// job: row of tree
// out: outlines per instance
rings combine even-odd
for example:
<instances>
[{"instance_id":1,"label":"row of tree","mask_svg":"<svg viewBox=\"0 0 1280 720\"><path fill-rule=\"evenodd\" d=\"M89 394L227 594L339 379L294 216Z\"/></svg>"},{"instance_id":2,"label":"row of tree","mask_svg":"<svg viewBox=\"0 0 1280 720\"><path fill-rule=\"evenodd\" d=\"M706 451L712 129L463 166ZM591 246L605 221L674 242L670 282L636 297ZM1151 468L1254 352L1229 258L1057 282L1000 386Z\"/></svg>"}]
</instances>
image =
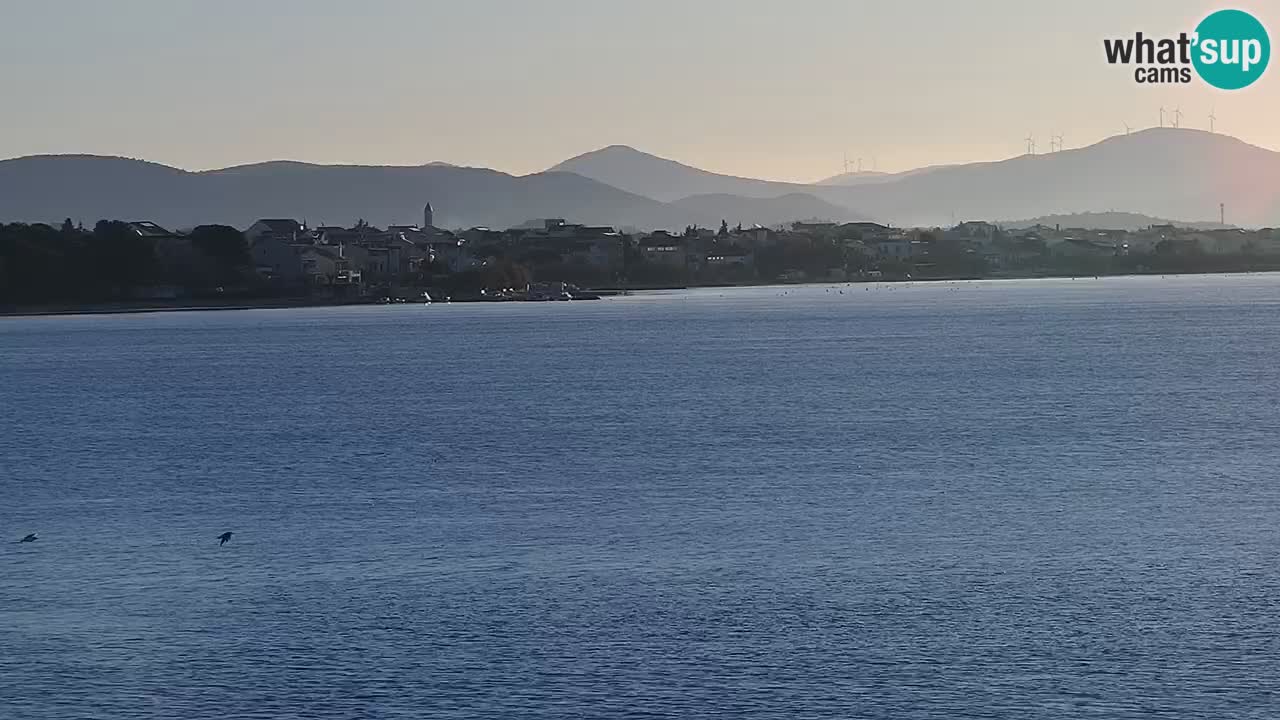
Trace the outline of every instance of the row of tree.
<instances>
[{"instance_id":1,"label":"row of tree","mask_svg":"<svg viewBox=\"0 0 1280 720\"><path fill-rule=\"evenodd\" d=\"M59 229L45 224L0 224L0 305L18 305L125 301L156 294L163 288L179 288L183 295L201 296L235 288L244 290L253 280L248 249L242 232L228 226L214 225L199 226L183 237L151 237L138 232L125 222L103 220L90 231L66 221Z\"/></svg>"}]
</instances>

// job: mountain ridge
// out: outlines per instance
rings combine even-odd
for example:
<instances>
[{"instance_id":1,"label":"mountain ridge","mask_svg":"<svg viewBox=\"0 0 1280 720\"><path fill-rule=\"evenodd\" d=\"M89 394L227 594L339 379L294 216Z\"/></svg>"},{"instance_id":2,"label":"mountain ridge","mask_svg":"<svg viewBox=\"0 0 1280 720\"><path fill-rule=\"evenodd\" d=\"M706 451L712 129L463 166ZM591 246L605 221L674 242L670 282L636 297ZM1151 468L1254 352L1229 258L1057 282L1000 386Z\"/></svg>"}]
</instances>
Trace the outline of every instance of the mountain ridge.
<instances>
[{"instance_id":1,"label":"mountain ridge","mask_svg":"<svg viewBox=\"0 0 1280 720\"><path fill-rule=\"evenodd\" d=\"M642 151L626 145L611 145L572 157L553 166L547 170L573 172L633 193L667 202L698 195L735 195L751 198L774 198L809 189L807 185L719 174Z\"/></svg>"},{"instance_id":2,"label":"mountain ridge","mask_svg":"<svg viewBox=\"0 0 1280 720\"><path fill-rule=\"evenodd\" d=\"M310 220L349 222L363 219L379 225L419 222L424 203L433 203L439 225L510 227L534 217L564 217L576 222L623 227L681 229L688 225L713 226L722 220L776 225L796 218L791 213L826 206L816 199L766 199L756 208L738 204L741 216L724 216L716 200L692 197L679 204L656 201L570 172L550 171L517 176L490 169L437 164L411 166L320 165L288 159L196 171L120 156L78 154L28 156L0 161L0 220L59 222L67 216L89 224L103 218L146 219L177 228L215 222L244 228L260 217L293 217ZM834 209L832 220L851 215L844 208Z\"/></svg>"},{"instance_id":3,"label":"mountain ridge","mask_svg":"<svg viewBox=\"0 0 1280 720\"><path fill-rule=\"evenodd\" d=\"M1086 146L1049 153L962 164L928 166L883 176L835 177L807 185L720 175L618 144L576 156L556 166L641 195L674 201L690 196L729 195L764 198L804 192L854 215L898 225L938 225L968 219L1028 217L1119 208L1154 217L1218 217L1218 203L1226 203L1231 223L1251 226L1280 225L1280 153L1223 134L1191 129L1152 128L1110 137Z\"/></svg>"},{"instance_id":4,"label":"mountain ridge","mask_svg":"<svg viewBox=\"0 0 1280 720\"><path fill-rule=\"evenodd\" d=\"M1141 214L1121 211L1103 211L1059 214L1019 220L1011 220L997 221L995 224L1008 229L1021 229L1038 226L1087 229L1092 230L1121 230L1132 231L1141 230L1154 225L1170 225L1197 230L1239 229L1235 226L1212 221L1192 221L1153 217Z\"/></svg>"},{"instance_id":5,"label":"mountain ridge","mask_svg":"<svg viewBox=\"0 0 1280 720\"><path fill-rule=\"evenodd\" d=\"M1040 155L1023 155L1004 160L943 167L883 184L824 188L816 195L898 224L943 224L955 220L1037 216L1118 208L1155 217L1218 217L1220 203L1226 204L1230 223L1243 226L1262 226L1280 224L1280 153L1225 135L1190 129L1157 128L1111 137L1089 146Z\"/></svg>"},{"instance_id":6,"label":"mountain ridge","mask_svg":"<svg viewBox=\"0 0 1280 720\"><path fill-rule=\"evenodd\" d=\"M573 221L622 227L678 229L691 224L716 225L721 221L771 225L812 217L836 220L869 219L900 226L941 225L971 219L1028 218L1119 209L1155 218L1217 218L1224 203L1228 224L1245 227L1280 226L1280 153L1225 135L1190 129L1154 128L1059 152L966 164L923 168L855 185L805 185L720 175L619 145L574 157L544 172L514 175L491 169L433 163L413 166L328 165L282 160L195 171L127 157L81 154L28 156L0 161L0 219L58 221L67 216L84 220L127 217L183 226L211 221L243 226L259 217L289 215L301 218L352 221L361 217L377 224L416 222L426 201L434 205L441 224L507 226L535 217L564 217ZM629 189L666 182L657 198ZM588 175L604 168L627 188Z\"/></svg>"}]
</instances>

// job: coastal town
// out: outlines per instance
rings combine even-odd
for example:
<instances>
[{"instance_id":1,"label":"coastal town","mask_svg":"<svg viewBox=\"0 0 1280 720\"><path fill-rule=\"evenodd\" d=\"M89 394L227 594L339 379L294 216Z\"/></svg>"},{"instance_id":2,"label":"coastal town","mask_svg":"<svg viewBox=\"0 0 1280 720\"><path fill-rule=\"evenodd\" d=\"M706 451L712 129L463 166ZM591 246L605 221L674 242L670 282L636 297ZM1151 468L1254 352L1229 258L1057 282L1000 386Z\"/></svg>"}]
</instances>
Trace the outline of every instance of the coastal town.
<instances>
[{"instance_id":1,"label":"coastal town","mask_svg":"<svg viewBox=\"0 0 1280 720\"><path fill-rule=\"evenodd\" d=\"M648 288L818 282L844 282L1186 272L1222 272L1280 269L1280 230L1202 229L1162 224L1135 230L1103 230L1041 225L1013 228L986 221L966 221L947 228L897 228L879 223L802 221L776 227L729 225L645 231L579 224L555 217L509 229L478 227L451 230L435 227L433 206L426 204L417 223L376 227L359 220L347 226L312 226L296 218L263 218L241 229L216 224L175 231L145 220L99 222L90 230L66 220L60 228L41 224L0 224L0 304L13 307L35 304L122 302L180 303L214 299L294 299L311 302L396 302L446 300L547 300L592 299L606 293Z\"/></svg>"}]
</instances>

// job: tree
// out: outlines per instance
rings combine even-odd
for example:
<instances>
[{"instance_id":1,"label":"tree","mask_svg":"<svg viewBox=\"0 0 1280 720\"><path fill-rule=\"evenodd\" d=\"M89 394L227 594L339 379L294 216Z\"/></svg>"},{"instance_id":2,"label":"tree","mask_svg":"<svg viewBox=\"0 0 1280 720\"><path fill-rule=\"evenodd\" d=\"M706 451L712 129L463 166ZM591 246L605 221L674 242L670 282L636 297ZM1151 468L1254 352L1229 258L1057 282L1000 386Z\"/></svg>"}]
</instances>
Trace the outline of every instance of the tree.
<instances>
[{"instance_id":1,"label":"tree","mask_svg":"<svg viewBox=\"0 0 1280 720\"><path fill-rule=\"evenodd\" d=\"M110 293L150 284L155 279L156 263L155 251L150 240L141 236L125 222L104 220L98 222L92 234L91 247L89 258L96 277L96 284Z\"/></svg>"},{"instance_id":2,"label":"tree","mask_svg":"<svg viewBox=\"0 0 1280 720\"><path fill-rule=\"evenodd\" d=\"M721 225L717 233L717 238L724 238L728 237L729 233L728 225L727 224L727 220L722 219Z\"/></svg>"},{"instance_id":3,"label":"tree","mask_svg":"<svg viewBox=\"0 0 1280 720\"><path fill-rule=\"evenodd\" d=\"M248 267L252 266L248 245L243 233L232 227L221 225L202 225L193 229L189 236L193 247L208 260L211 266L210 274L217 284L227 284L235 282Z\"/></svg>"},{"instance_id":4,"label":"tree","mask_svg":"<svg viewBox=\"0 0 1280 720\"><path fill-rule=\"evenodd\" d=\"M524 266L517 264L508 259L503 259L485 269L484 276L486 286L493 289L518 288L528 286L530 279L529 272Z\"/></svg>"},{"instance_id":5,"label":"tree","mask_svg":"<svg viewBox=\"0 0 1280 720\"><path fill-rule=\"evenodd\" d=\"M193 229L189 236L194 247L207 256L218 259L233 267L242 267L250 264L249 249L245 237L238 229L224 225L202 225Z\"/></svg>"},{"instance_id":6,"label":"tree","mask_svg":"<svg viewBox=\"0 0 1280 720\"><path fill-rule=\"evenodd\" d=\"M59 300L75 286L67 276L68 256L75 243L48 225L15 223L0 226L0 303L20 303Z\"/></svg>"}]
</instances>

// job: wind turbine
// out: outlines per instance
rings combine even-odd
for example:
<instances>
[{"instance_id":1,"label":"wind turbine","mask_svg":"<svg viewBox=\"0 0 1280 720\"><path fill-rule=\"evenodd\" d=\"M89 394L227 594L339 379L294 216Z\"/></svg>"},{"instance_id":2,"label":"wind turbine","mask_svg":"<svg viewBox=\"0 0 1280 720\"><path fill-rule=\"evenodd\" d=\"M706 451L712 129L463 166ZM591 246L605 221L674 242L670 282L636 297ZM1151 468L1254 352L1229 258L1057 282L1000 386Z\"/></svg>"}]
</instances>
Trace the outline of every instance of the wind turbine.
<instances>
[{"instance_id":1,"label":"wind turbine","mask_svg":"<svg viewBox=\"0 0 1280 720\"><path fill-rule=\"evenodd\" d=\"M1179 105L1174 112L1174 117L1173 128L1180 128L1180 120L1183 115Z\"/></svg>"},{"instance_id":2,"label":"wind turbine","mask_svg":"<svg viewBox=\"0 0 1280 720\"><path fill-rule=\"evenodd\" d=\"M1056 143L1056 151L1059 152L1063 151L1064 147L1064 135L1061 133L1053 137L1051 145Z\"/></svg>"},{"instance_id":3,"label":"wind turbine","mask_svg":"<svg viewBox=\"0 0 1280 720\"><path fill-rule=\"evenodd\" d=\"M1125 128L1125 133L1127 137L1131 132L1132 131L1132 127L1126 122L1127 123L1123 123Z\"/></svg>"},{"instance_id":4,"label":"wind turbine","mask_svg":"<svg viewBox=\"0 0 1280 720\"><path fill-rule=\"evenodd\" d=\"M1211 133L1215 132L1215 123L1216 119L1215 110L1211 108L1211 111L1208 117L1210 124L1210 131Z\"/></svg>"},{"instance_id":5,"label":"wind turbine","mask_svg":"<svg viewBox=\"0 0 1280 720\"><path fill-rule=\"evenodd\" d=\"M1159 110L1160 112L1160 127L1162 128L1164 127L1165 109L1162 105Z\"/></svg>"},{"instance_id":6,"label":"wind turbine","mask_svg":"<svg viewBox=\"0 0 1280 720\"><path fill-rule=\"evenodd\" d=\"M1027 154L1031 155L1035 154L1036 147L1036 143L1035 139L1033 135L1028 135L1025 139L1027 146Z\"/></svg>"}]
</instances>

